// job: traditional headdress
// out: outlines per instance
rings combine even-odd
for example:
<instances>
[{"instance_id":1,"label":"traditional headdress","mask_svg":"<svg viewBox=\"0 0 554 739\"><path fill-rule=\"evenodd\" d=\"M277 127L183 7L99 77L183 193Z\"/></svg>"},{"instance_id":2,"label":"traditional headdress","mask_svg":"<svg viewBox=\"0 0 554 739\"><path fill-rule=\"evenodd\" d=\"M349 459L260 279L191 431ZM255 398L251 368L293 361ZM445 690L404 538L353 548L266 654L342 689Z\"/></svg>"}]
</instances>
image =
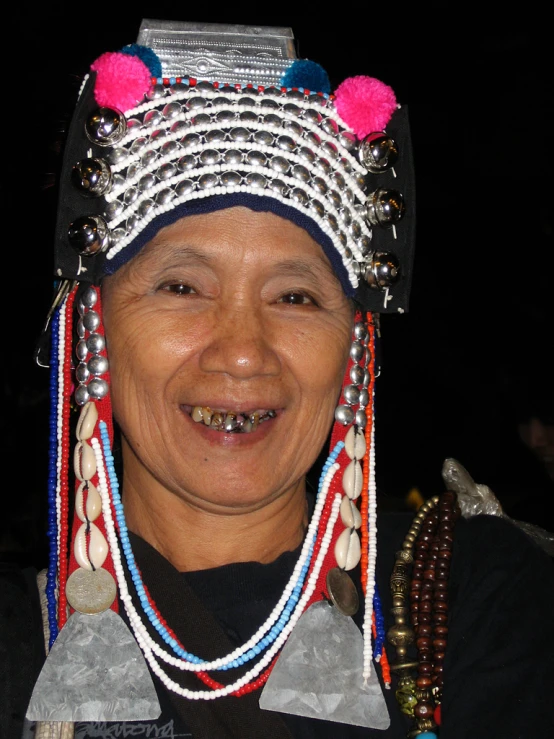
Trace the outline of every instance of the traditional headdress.
<instances>
[{"instance_id":1,"label":"traditional headdress","mask_svg":"<svg viewBox=\"0 0 554 739\"><path fill-rule=\"evenodd\" d=\"M342 631L353 686L366 701L351 700L348 711L336 710L328 719L386 728L386 705L371 677L372 655L381 660L384 634L374 582L376 552L373 400L375 369L375 312L404 312L408 305L414 236L413 177L407 113L386 84L369 77L347 78L332 94L326 72L314 62L296 59L291 29L143 21L137 43L98 57L84 82L68 135L61 178L55 265L58 292L49 318L52 409L51 422L50 519L51 556L47 589L52 649L34 692L28 716L42 721L125 720L155 717L159 708L143 657L169 690L193 699L245 694L269 681L260 703L265 708L311 715L299 696L290 703L284 698L283 679L290 688L290 643L306 629ZM158 612L135 566L111 451L113 435L109 386L109 365L102 323L100 281L134 256L161 228L191 214L208 213L237 205L275 213L301 226L321 245L347 295L358 305L350 358L314 511L297 566L273 613L245 645L212 662L187 652ZM135 697L109 679L80 686L77 674L107 659L133 663ZM364 637L348 617L357 609L358 594L347 573L361 561L365 599ZM260 418L209 418L208 423L230 431L247 432ZM167 675L165 664L196 674L204 684L192 692ZM75 522L68 546L70 455L76 479ZM65 668L61 686L52 687L51 672L66 664L70 652L75 670ZM80 409L74 451L70 415L73 400ZM248 665L237 680L218 681L223 672ZM80 634L93 630L94 654L84 646ZM123 603L133 636L117 614L119 602ZM319 603L323 592L335 605ZM44 364L44 347L37 356Z\"/></svg>"}]
</instances>

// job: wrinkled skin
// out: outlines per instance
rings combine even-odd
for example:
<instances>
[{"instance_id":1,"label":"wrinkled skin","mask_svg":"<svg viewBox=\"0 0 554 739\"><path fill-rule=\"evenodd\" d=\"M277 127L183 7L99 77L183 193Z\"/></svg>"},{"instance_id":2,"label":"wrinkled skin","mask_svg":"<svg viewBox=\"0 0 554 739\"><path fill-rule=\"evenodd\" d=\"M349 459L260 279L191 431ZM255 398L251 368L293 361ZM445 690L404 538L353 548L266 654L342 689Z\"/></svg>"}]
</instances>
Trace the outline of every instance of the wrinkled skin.
<instances>
[{"instance_id":1,"label":"wrinkled skin","mask_svg":"<svg viewBox=\"0 0 554 739\"><path fill-rule=\"evenodd\" d=\"M268 560L300 541L305 523L305 475L322 448L331 426L350 347L353 311L321 248L302 228L271 213L255 213L244 208L233 208L206 215L191 216L161 230L143 251L103 284L104 317L110 361L114 415L122 431L124 470L124 498L130 527L144 536L175 563L178 540L194 538L197 526L217 535L218 547L202 555L197 563L178 561L180 567L204 566L247 559ZM196 405L241 412L270 408L278 414L250 434L226 434L193 422L189 409ZM200 541L187 547L198 551L204 547ZM245 545L245 530L253 543Z\"/></svg>"}]
</instances>

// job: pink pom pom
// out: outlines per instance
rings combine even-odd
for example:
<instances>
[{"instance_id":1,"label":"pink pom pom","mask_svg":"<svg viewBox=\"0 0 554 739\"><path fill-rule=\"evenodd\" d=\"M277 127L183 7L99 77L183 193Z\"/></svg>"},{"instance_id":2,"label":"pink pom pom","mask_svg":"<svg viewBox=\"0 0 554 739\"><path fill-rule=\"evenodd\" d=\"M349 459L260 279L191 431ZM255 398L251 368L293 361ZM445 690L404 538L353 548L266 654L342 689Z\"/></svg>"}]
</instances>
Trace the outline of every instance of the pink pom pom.
<instances>
[{"instance_id":1,"label":"pink pom pom","mask_svg":"<svg viewBox=\"0 0 554 739\"><path fill-rule=\"evenodd\" d=\"M340 116L353 130L360 140L372 132L384 130L396 107L396 98L393 89L377 79L365 76L356 76L345 80L339 85L335 93L335 107Z\"/></svg>"},{"instance_id":2,"label":"pink pom pom","mask_svg":"<svg viewBox=\"0 0 554 739\"><path fill-rule=\"evenodd\" d=\"M122 112L126 112L140 102L150 87L151 74L147 66L138 57L118 52L108 52L103 54L92 64L91 69L97 73L94 92L97 105L104 107L115 108Z\"/></svg>"}]
</instances>

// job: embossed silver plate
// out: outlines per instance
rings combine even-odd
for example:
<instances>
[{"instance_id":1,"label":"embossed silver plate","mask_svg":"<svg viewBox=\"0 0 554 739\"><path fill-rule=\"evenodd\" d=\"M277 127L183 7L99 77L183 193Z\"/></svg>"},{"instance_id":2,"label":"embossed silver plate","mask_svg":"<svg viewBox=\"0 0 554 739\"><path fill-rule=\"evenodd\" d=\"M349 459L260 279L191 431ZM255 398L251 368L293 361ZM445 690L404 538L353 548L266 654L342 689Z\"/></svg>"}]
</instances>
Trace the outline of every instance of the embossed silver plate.
<instances>
[{"instance_id":1,"label":"embossed silver plate","mask_svg":"<svg viewBox=\"0 0 554 739\"><path fill-rule=\"evenodd\" d=\"M150 47L156 52L162 64L163 77L187 76L232 84L257 83L264 86L277 85L285 72L296 58L293 30L285 27L252 26L229 24L192 23L163 20L143 19L139 32L137 43Z\"/></svg>"}]
</instances>

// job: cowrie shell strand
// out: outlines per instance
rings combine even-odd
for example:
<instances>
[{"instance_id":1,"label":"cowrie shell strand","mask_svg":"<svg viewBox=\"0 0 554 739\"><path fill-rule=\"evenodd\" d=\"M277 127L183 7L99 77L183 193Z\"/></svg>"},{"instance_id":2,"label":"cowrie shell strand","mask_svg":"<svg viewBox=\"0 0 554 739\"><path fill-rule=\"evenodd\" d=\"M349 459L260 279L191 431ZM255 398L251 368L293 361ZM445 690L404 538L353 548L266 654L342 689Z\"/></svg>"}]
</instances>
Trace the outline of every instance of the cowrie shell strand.
<instances>
[{"instance_id":1,"label":"cowrie shell strand","mask_svg":"<svg viewBox=\"0 0 554 739\"><path fill-rule=\"evenodd\" d=\"M340 507L340 514L342 522L347 528L351 528L360 529L362 520L360 512L355 504L350 499L346 494L342 499Z\"/></svg>"},{"instance_id":2,"label":"cowrie shell strand","mask_svg":"<svg viewBox=\"0 0 554 739\"><path fill-rule=\"evenodd\" d=\"M361 465L358 461L352 460L346 468L343 474L342 484L345 493L352 501L358 498L361 492L363 485L363 477Z\"/></svg>"},{"instance_id":3,"label":"cowrie shell strand","mask_svg":"<svg viewBox=\"0 0 554 739\"><path fill-rule=\"evenodd\" d=\"M350 570L354 568L360 560L361 556L361 551L360 540L355 529L345 529L338 538L335 545L335 557L337 564L341 569Z\"/></svg>"},{"instance_id":4,"label":"cowrie shell strand","mask_svg":"<svg viewBox=\"0 0 554 739\"><path fill-rule=\"evenodd\" d=\"M90 401L83 406L80 414L76 429L76 435L78 440L81 441L87 440L91 438L94 432L95 427L98 420L98 411L95 403Z\"/></svg>"},{"instance_id":5,"label":"cowrie shell strand","mask_svg":"<svg viewBox=\"0 0 554 739\"><path fill-rule=\"evenodd\" d=\"M91 447L86 441L80 441L75 445L74 458L74 470L78 481L91 480L96 472L96 461L93 449Z\"/></svg>"},{"instance_id":6,"label":"cowrie shell strand","mask_svg":"<svg viewBox=\"0 0 554 739\"><path fill-rule=\"evenodd\" d=\"M345 437L345 450L350 459L363 459L366 451L366 442L364 434L361 432L357 433L352 425Z\"/></svg>"},{"instance_id":7,"label":"cowrie shell strand","mask_svg":"<svg viewBox=\"0 0 554 739\"><path fill-rule=\"evenodd\" d=\"M86 497L86 505L85 502L85 489L87 485L87 481L83 481L80 485L77 491L75 501L75 511L79 519L84 523L87 519L92 522L98 517L102 510L102 503L100 495L97 489L92 483L88 482L88 491Z\"/></svg>"},{"instance_id":8,"label":"cowrie shell strand","mask_svg":"<svg viewBox=\"0 0 554 739\"><path fill-rule=\"evenodd\" d=\"M106 540L102 533L95 524L89 523L89 527L88 547L86 534L87 528L87 524L82 524L77 533L74 545L74 552L76 560L81 568L91 571L94 567L96 569L102 566L106 559L108 552L108 545Z\"/></svg>"}]
</instances>

